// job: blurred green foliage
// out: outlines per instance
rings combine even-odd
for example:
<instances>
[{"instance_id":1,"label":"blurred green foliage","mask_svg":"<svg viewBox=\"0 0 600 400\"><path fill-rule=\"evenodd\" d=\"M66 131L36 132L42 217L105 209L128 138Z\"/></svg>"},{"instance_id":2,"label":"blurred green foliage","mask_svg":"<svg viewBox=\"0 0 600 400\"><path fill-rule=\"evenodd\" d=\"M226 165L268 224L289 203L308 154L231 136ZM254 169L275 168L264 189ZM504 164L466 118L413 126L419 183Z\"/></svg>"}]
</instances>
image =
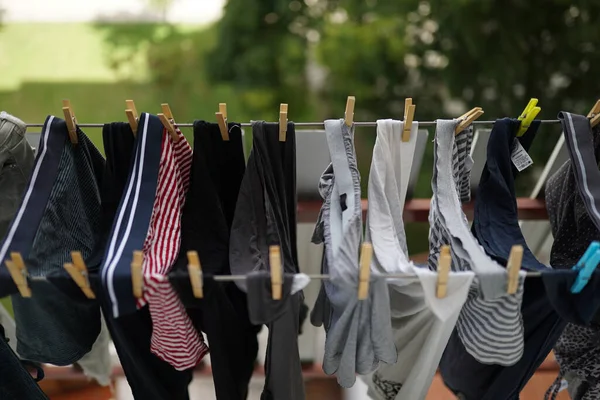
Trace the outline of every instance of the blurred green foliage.
<instances>
[{"instance_id":1,"label":"blurred green foliage","mask_svg":"<svg viewBox=\"0 0 600 400\"><path fill-rule=\"evenodd\" d=\"M292 74L310 74L306 67L314 58L327 75L324 84L314 89L322 100L343 109L340 99L351 93L357 95L357 106L365 119L401 114L404 97L413 97L418 105L419 119L429 119L457 114L446 110L450 101L461 101L465 110L475 105L482 106L490 116L518 115L530 97L539 97L544 118L553 118L561 108L583 112L590 108L598 94L599 84L595 79L594 67L600 60L597 38L600 32L600 3L588 1L575 3L563 0L546 1L542 6L535 2L495 0L431 0L427 1L357 0L338 1L326 0L286 1L228 0L223 19L218 24L218 42L210 60L211 78L241 86L270 87L281 92L280 98L284 98L290 84L300 91L304 83L300 78L282 85L280 66L286 59L286 52L296 53L292 37L304 44L306 62L301 66L285 64Z\"/></svg>"}]
</instances>

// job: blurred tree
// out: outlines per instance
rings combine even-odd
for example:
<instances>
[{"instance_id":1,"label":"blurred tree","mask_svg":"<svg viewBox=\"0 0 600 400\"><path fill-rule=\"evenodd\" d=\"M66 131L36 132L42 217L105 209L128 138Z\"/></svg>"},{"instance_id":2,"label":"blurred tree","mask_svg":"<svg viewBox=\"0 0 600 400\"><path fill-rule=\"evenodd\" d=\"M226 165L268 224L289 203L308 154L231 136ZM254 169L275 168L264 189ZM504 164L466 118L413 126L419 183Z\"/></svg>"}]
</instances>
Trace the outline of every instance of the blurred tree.
<instances>
[{"instance_id":1,"label":"blurred tree","mask_svg":"<svg viewBox=\"0 0 600 400\"><path fill-rule=\"evenodd\" d=\"M104 36L104 40L107 45L105 52L108 65L118 73L122 79L133 79L145 65L140 65L140 63L147 64L147 55L152 46L156 44L164 37L169 35L174 29L173 26L154 23L111 23L99 22L94 25Z\"/></svg>"},{"instance_id":2,"label":"blurred tree","mask_svg":"<svg viewBox=\"0 0 600 400\"><path fill-rule=\"evenodd\" d=\"M539 97L543 118L553 118L561 108L585 113L598 96L600 84L595 81L594 67L600 60L600 52L595 39L600 35L600 2L585 1L575 4L566 0L547 0L543 5L519 0L345 0L227 0L223 17L216 25L216 41L206 57L194 48L207 49L205 38L195 32L184 32L166 24L148 24L141 29L137 26L111 26L106 38L114 47L124 51L110 51L114 66L130 62L133 54L144 52L151 67L152 77L168 86L182 78L183 68L206 68L211 86L220 82L233 85L249 109L258 113L257 118L269 113L281 102L293 103L296 111L307 110L308 98L321 117L334 115L327 105L332 104L337 115L343 108L343 99L351 93L357 96L357 113L362 119L401 115L404 97L413 96L417 105L417 117L422 120L456 115L475 105L482 106L490 118L506 115L517 116L531 97ZM173 0L146 0L149 5L165 10L173 4ZM312 79L325 72L327 79Z\"/></svg>"},{"instance_id":3,"label":"blurred tree","mask_svg":"<svg viewBox=\"0 0 600 400\"><path fill-rule=\"evenodd\" d=\"M400 119L403 114L402 102L405 97L412 97L417 105L417 120L457 116L474 105L484 107L486 119L519 115L531 97L538 98L542 111L538 118L554 119L560 110L587 113L600 95L600 81L596 81L594 65L600 65L600 48L596 39L600 34L600 3L589 1L575 3L564 0L551 0L540 3L517 0L406 0L401 2L388 0L356 0L338 1L317 0L308 2L320 10L328 9L322 16L324 23L317 49L319 63L328 71L319 95L322 99L341 108L339 98L351 93L357 96L357 114L361 120L393 116ZM560 133L557 125L543 125L540 134L530 152L536 163L517 182L519 193L528 195L532 182L541 171ZM416 195L425 197L430 193L429 168L423 168ZM432 155L429 147L423 165L431 165ZM360 166L364 175L367 171L368 164Z\"/></svg>"},{"instance_id":4,"label":"blurred tree","mask_svg":"<svg viewBox=\"0 0 600 400\"><path fill-rule=\"evenodd\" d=\"M359 120L402 116L404 97L412 97L417 105L417 120L456 116L474 106L484 107L486 118L518 115L531 97L537 97L542 108L541 118L554 118L561 109L584 113L592 106L600 91L594 72L600 60L600 50L596 41L600 33L600 3L588 1L547 0L542 5L521 0L292 0L228 0L222 18L208 37L197 31L187 32L167 24L148 24L142 27L112 25L106 37L118 51L109 51L114 65L131 63L134 54L143 53L152 79L162 90L175 92L199 88L203 90L223 84L232 86L245 111L254 118L274 119L279 102L289 102L292 119L323 118L342 114L346 95L357 95L356 116ZM538 141L532 150L534 159L543 164L555 140ZM167 7L171 0L148 0L152 4ZM558 131L555 126L545 126L541 133ZM427 191L428 184L425 178L422 188Z\"/></svg>"},{"instance_id":5,"label":"blurred tree","mask_svg":"<svg viewBox=\"0 0 600 400\"><path fill-rule=\"evenodd\" d=\"M463 109L481 105L489 117L517 116L531 97L539 98L544 118L554 118L561 108L586 113L600 94L600 82L595 80L594 66L600 63L600 49L596 39L600 34L600 3L589 1L575 3L563 0L549 0L541 4L517 0L431 0L427 1L351 0L343 2L322 0L309 2L320 8L319 3L336 4L325 16L326 22L318 48L319 59L329 72L323 93L336 99L352 90L369 101L357 101L357 107L364 107L380 116L386 111L396 116L402 109L394 101L410 96L416 99L419 120L460 113L455 106L457 100L464 103Z\"/></svg>"},{"instance_id":6,"label":"blurred tree","mask_svg":"<svg viewBox=\"0 0 600 400\"><path fill-rule=\"evenodd\" d=\"M595 39L600 33L600 3L589 1L575 3L563 0L545 1L543 5L519 0L505 1L487 1L465 0L455 2L459 6L440 0L433 0L428 3L420 3L408 17L414 21L412 30L408 36L424 81L431 79L437 84L443 83L448 90L448 97L462 98L470 104L480 105L493 116L510 115L515 116L523 109L530 97L539 98L543 116L553 119L562 108L582 112L589 110L599 93L600 82L595 81L593 65L600 63L600 50ZM436 69L436 59L446 65Z\"/></svg>"},{"instance_id":7,"label":"blurred tree","mask_svg":"<svg viewBox=\"0 0 600 400\"><path fill-rule=\"evenodd\" d=\"M290 114L297 117L305 113L307 94L307 84L305 72L307 63L307 44L306 25L309 20L305 15L306 4L300 1L274 0L230 0L226 3L224 16L217 25L218 35L216 47L208 54L208 74L211 79L232 84L244 100L245 106L257 114L257 118L276 115L276 106L280 103L294 103Z\"/></svg>"}]
</instances>

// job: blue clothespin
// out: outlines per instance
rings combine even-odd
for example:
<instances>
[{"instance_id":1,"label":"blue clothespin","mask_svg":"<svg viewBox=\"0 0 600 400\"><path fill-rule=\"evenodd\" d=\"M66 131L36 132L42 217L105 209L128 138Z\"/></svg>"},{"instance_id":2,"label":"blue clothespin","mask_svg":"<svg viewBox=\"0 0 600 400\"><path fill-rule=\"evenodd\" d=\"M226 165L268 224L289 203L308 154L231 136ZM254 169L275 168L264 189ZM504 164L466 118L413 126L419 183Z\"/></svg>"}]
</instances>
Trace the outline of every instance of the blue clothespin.
<instances>
[{"instance_id":1,"label":"blue clothespin","mask_svg":"<svg viewBox=\"0 0 600 400\"><path fill-rule=\"evenodd\" d=\"M593 241L588 248L582 257L572 269L580 272L579 273L576 280L571 289L571 293L580 293L590 279L592 274L600 262L600 242L596 241Z\"/></svg>"}]
</instances>

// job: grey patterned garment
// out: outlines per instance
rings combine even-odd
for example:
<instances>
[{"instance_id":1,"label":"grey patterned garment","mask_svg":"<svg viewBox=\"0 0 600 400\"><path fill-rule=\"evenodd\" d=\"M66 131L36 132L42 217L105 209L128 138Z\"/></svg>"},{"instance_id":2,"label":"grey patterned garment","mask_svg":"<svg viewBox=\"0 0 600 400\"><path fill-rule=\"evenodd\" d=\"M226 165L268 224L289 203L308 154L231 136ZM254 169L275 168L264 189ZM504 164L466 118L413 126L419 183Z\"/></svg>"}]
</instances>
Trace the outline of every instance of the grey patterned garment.
<instances>
[{"instance_id":1,"label":"grey patterned garment","mask_svg":"<svg viewBox=\"0 0 600 400\"><path fill-rule=\"evenodd\" d=\"M40 148L28 187L26 196L0 250L0 259L4 259L10 251L21 251L30 276L39 277L55 274L65 275L64 284L60 288L47 281L29 281L33 297L24 298L17 294L11 297L17 325L17 351L25 359L60 365L72 364L90 351L100 331L101 325L100 306L95 300L88 300L64 271L63 265L71 260L70 251L80 250L90 272L96 272L103 255L99 185L101 181L104 165L103 157L83 132L77 130L79 144L74 145L69 141L65 121L55 117L47 117L40 141Z\"/></svg>"},{"instance_id":2,"label":"grey patterned garment","mask_svg":"<svg viewBox=\"0 0 600 400\"><path fill-rule=\"evenodd\" d=\"M600 173L597 165L600 158L600 127L596 127L592 133L587 117L563 112L559 114L570 157L553 176L548 179L545 191L546 203L554 238L551 254L550 263L554 269L569 269L576 264L587 248L592 240L600 240ZM597 316L590 327L568 324L554 348L554 352L560 367L559 377L546 393L546 398L556 398L562 377L567 380L569 394L573 400L600 400L600 324Z\"/></svg>"},{"instance_id":3,"label":"grey patterned garment","mask_svg":"<svg viewBox=\"0 0 600 400\"><path fill-rule=\"evenodd\" d=\"M25 138L26 124L19 119L3 111L0 114L0 241L2 240L15 213L19 205L25 188L34 162L34 154L33 150Z\"/></svg>"},{"instance_id":4,"label":"grey patterned garment","mask_svg":"<svg viewBox=\"0 0 600 400\"><path fill-rule=\"evenodd\" d=\"M359 249L362 238L362 215L360 181L353 141L354 132L341 120L325 120L325 129L332 162L324 172L319 183L319 190L324 200L313 235L313 243L324 243L322 272L330 274L330 280L322 283L321 292L311 315L311 322L316 326L325 325L326 338L323 369L326 374L336 374L340 386L348 388L355 383L357 373L363 375L374 372L382 361L389 364L396 362L397 356L392 334L388 288L385 279L372 278L368 299L359 301L357 297L359 268Z\"/></svg>"},{"instance_id":5,"label":"grey patterned garment","mask_svg":"<svg viewBox=\"0 0 600 400\"><path fill-rule=\"evenodd\" d=\"M461 208L461 203L470 200L469 178L473 162L469 154L474 130L470 127L455 136L454 131L459 120L437 120L434 148L434 171L432 181L433 194L429 215L430 231L429 236L430 250L428 262L430 269L436 270L441 246L447 244L451 246L453 271L474 271L476 276L468 297L459 317L456 328L461 341L468 353L481 363L508 366L515 364L522 357L524 349L523 324L520 310L522 301L524 278L520 279L519 287L515 295L506 294L507 277L505 269L490 258L472 235L467 219Z\"/></svg>"}]
</instances>

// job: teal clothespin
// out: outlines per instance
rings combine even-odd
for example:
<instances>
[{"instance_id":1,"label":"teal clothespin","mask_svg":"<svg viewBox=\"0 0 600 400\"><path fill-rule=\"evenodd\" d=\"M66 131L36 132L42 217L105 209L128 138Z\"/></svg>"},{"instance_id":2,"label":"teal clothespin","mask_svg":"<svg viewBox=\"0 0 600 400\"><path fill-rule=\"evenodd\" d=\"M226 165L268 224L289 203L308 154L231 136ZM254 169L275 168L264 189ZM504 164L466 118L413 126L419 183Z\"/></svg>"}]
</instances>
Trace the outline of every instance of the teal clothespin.
<instances>
[{"instance_id":1,"label":"teal clothespin","mask_svg":"<svg viewBox=\"0 0 600 400\"><path fill-rule=\"evenodd\" d=\"M573 268L573 270L580 271L575 282L571 288L571 293L580 293L588 282L596 268L600 262L600 242L594 240L589 246L585 253Z\"/></svg>"}]
</instances>

